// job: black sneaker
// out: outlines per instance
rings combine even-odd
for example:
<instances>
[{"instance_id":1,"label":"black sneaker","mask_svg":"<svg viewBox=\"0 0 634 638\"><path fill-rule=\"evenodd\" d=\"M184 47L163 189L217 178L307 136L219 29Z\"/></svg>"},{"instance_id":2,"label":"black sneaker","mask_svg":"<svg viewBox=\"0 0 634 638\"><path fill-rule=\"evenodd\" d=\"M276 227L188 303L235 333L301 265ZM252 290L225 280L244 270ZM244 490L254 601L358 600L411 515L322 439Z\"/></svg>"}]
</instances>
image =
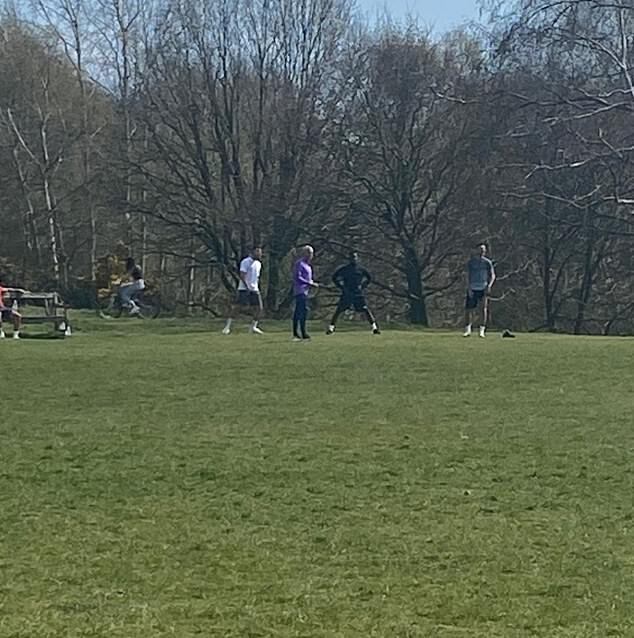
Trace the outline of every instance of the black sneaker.
<instances>
[{"instance_id":1,"label":"black sneaker","mask_svg":"<svg viewBox=\"0 0 634 638\"><path fill-rule=\"evenodd\" d=\"M311 340L311 336L309 335L303 335L302 339L306 341L310 341Z\"/></svg>"},{"instance_id":2,"label":"black sneaker","mask_svg":"<svg viewBox=\"0 0 634 638\"><path fill-rule=\"evenodd\" d=\"M381 333L380 329L378 327L374 329L373 330L373 334L376 335L380 335Z\"/></svg>"}]
</instances>

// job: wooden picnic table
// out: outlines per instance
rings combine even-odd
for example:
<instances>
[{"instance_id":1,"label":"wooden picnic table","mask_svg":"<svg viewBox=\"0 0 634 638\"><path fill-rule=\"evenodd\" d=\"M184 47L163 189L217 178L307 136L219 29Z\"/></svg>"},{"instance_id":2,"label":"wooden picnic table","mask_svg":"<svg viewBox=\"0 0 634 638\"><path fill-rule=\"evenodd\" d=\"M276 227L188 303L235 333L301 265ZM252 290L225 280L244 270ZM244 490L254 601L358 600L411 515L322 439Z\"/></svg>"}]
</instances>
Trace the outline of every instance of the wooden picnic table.
<instances>
[{"instance_id":1,"label":"wooden picnic table","mask_svg":"<svg viewBox=\"0 0 634 638\"><path fill-rule=\"evenodd\" d=\"M9 297L14 303L14 308L22 315L22 322L24 325L33 324L42 324L51 323L56 331L62 333L66 336L71 336L71 331L68 307L57 292L10 291ZM29 306L34 307L43 312L35 315L28 310Z\"/></svg>"}]
</instances>

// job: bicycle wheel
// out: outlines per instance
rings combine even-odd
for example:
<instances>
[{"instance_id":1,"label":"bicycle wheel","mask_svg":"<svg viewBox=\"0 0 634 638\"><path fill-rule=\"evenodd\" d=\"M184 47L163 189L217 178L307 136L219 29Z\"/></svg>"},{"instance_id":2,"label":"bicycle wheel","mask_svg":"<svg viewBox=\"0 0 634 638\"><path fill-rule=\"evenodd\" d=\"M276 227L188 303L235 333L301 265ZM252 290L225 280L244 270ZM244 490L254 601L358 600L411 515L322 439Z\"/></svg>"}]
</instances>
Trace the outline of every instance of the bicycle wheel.
<instances>
[{"instance_id":1,"label":"bicycle wheel","mask_svg":"<svg viewBox=\"0 0 634 638\"><path fill-rule=\"evenodd\" d=\"M100 307L100 312L101 316L105 317L114 318L119 318L122 313L122 307L119 300L118 295L112 295L103 301Z\"/></svg>"},{"instance_id":2,"label":"bicycle wheel","mask_svg":"<svg viewBox=\"0 0 634 638\"><path fill-rule=\"evenodd\" d=\"M147 319L152 319L157 318L160 313L161 308L159 299L154 296L148 297L141 299L137 301L140 310L139 314L142 318Z\"/></svg>"}]
</instances>

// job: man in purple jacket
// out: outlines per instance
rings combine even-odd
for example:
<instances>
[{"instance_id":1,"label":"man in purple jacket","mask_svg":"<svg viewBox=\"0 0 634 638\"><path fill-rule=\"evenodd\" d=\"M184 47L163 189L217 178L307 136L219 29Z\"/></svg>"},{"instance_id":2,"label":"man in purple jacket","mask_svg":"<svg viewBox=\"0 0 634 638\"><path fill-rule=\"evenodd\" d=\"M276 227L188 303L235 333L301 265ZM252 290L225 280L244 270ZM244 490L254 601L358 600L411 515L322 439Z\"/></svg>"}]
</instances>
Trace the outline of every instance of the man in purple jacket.
<instances>
[{"instance_id":1,"label":"man in purple jacket","mask_svg":"<svg viewBox=\"0 0 634 638\"><path fill-rule=\"evenodd\" d=\"M307 245L301 248L301 258L295 263L293 271L293 289L295 300L295 308L293 318L293 340L298 341L307 340L311 338L307 333L306 328L306 324L308 313L308 296L310 288L318 288L318 284L313 281L313 276L311 263L315 252L311 246Z\"/></svg>"}]
</instances>

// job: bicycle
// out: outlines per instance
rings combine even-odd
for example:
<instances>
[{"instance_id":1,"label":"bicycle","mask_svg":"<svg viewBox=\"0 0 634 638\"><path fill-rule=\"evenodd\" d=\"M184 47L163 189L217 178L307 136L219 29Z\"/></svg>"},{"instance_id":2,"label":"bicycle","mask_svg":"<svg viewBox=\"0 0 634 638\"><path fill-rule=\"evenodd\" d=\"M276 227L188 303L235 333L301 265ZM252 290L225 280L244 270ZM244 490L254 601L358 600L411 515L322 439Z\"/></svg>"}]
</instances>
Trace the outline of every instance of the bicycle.
<instances>
[{"instance_id":1,"label":"bicycle","mask_svg":"<svg viewBox=\"0 0 634 638\"><path fill-rule=\"evenodd\" d=\"M159 316L161 309L160 298L156 292L146 289L137 292L132 295L132 299L136 304L140 311L132 314L131 309L123 306L120 295L119 286L116 286L112 293L100 304L100 316L107 318L118 318L125 314L131 317L137 317L143 319L153 319Z\"/></svg>"}]
</instances>

